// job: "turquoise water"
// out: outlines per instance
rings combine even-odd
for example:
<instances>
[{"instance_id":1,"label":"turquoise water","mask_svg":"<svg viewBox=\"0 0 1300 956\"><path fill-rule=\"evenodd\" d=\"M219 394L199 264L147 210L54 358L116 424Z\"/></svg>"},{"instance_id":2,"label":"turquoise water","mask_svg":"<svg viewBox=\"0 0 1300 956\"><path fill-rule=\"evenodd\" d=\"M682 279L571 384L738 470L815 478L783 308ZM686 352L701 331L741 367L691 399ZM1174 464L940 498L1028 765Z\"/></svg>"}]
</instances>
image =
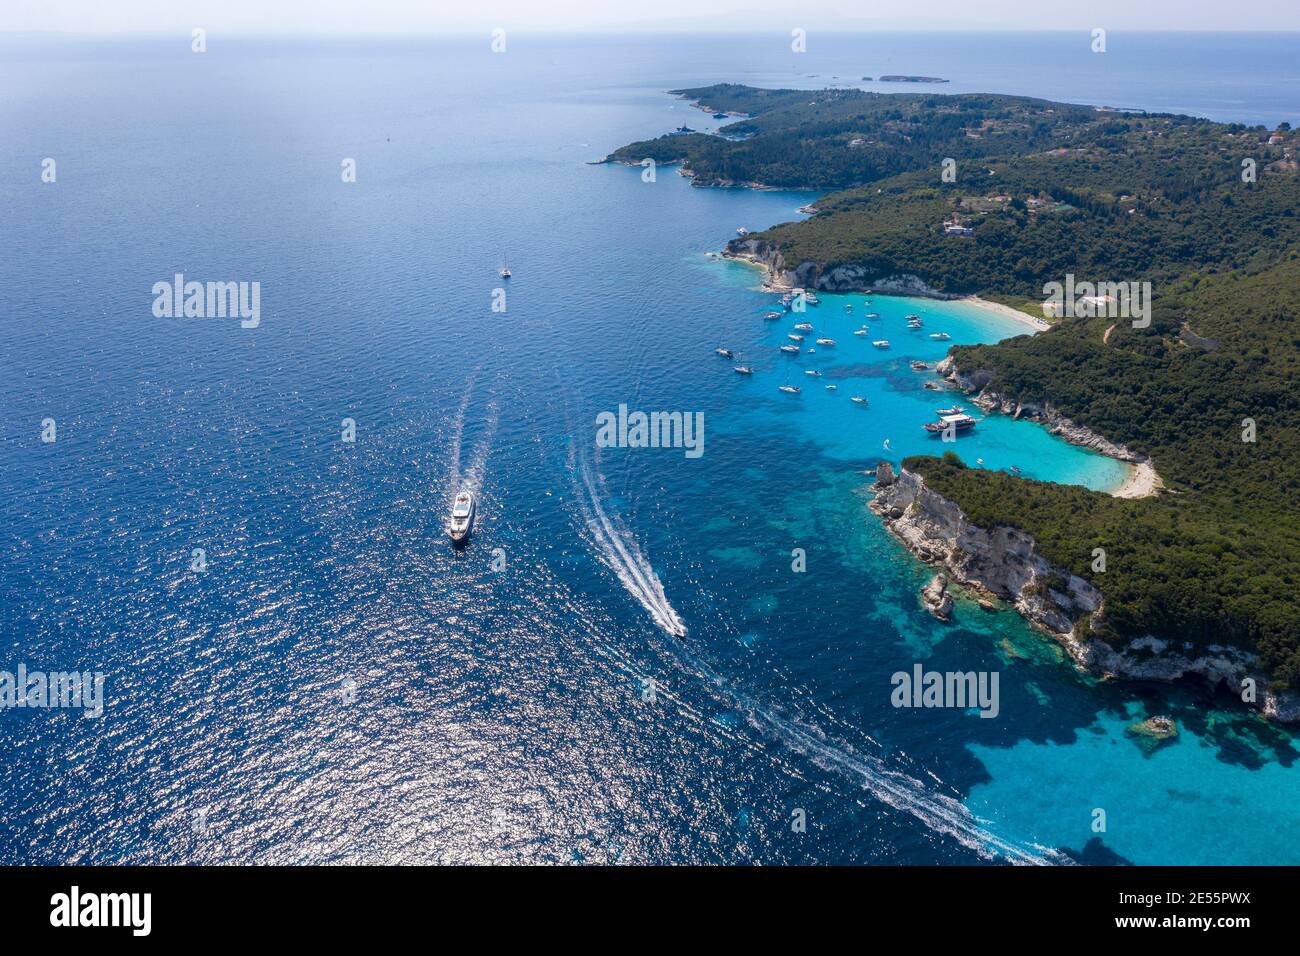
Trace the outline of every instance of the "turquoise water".
<instances>
[{"instance_id":1,"label":"turquoise water","mask_svg":"<svg viewBox=\"0 0 1300 956\"><path fill-rule=\"evenodd\" d=\"M1298 806L1295 740L1200 689L1095 684L1015 615L959 603L953 625L938 625L917 603L929 571L900 548L865 507L875 464L943 446L919 429L952 394L926 392L905 360L944 354L928 333L943 328L957 344L1019 334L1018 324L962 304L872 298L891 351L876 352L833 295L807 315L839 344L792 361L777 352L792 322L767 323L756 271L711 257L736 231L796 219L809 194L694 189L668 170L648 185L631 169L589 164L619 145L701 118L663 90L684 85L864 69L862 38L828 38L795 74L755 37L718 41L522 38L501 58L472 43L228 40L200 59L164 40L7 39L0 59L3 196L0 332L0 667L91 668L107 674L105 715L0 711L0 860L7 862L294 862L963 863L987 861L1300 862L1286 841ZM1007 74L1027 54L1059 64L1038 92L1083 101L1192 105L1230 119L1237 95L1288 52L1275 37L1231 38L1204 78L1206 38L1126 39L1104 64L1071 60L1068 38L1009 37L901 39L885 58L942 51L946 72L1027 93L1035 77ZM955 446L969 462L1105 489L1121 466L1051 437L1035 424L991 417ZM264 315L258 329L152 317L150 286L182 270L194 278L260 280ZM922 662L929 669L1000 672L1000 717L890 706L890 675ZM595 416L618 406L704 413L706 453L596 447ZM473 543L452 551L442 529L452 488L476 486L482 506ZM1174 715L1182 734L1147 757L1122 727L1143 713ZM490 311L501 255L513 269L506 314ZM1281 113L1288 86L1274 84L1249 112ZM724 344L760 369L748 380L712 351ZM35 156L59 158L58 185L40 184ZM340 183L340 158L358 159L358 183ZM38 441L46 415L59 419L57 444ZM343 417L357 420L357 443L338 441ZM207 549L208 570L189 569L193 548ZM1095 807L1107 810L1107 833L1090 830ZM927 323L919 336L900 317L915 310Z\"/></svg>"},{"instance_id":2,"label":"turquoise water","mask_svg":"<svg viewBox=\"0 0 1300 956\"><path fill-rule=\"evenodd\" d=\"M905 456L956 451L972 466L1000 470L1017 467L1025 477L1107 490L1118 486L1131 470L1126 464L1060 440L1040 428L1028 428L1004 415L986 416L932 370L953 345L994 342L1031 331L1027 325L973 304L891 296L826 294L801 314L789 313L781 321L764 321L727 346L737 352L737 363L755 367L753 377L737 376L732 384L741 413L730 420L751 428L765 415L791 413L801 433L825 454L846 461L878 456L897 465ZM920 426L956 402L982 422L949 444L925 432ZM717 266L726 272L723 283L754 287L759 269L726 260ZM798 357L778 351L791 334L805 334ZM777 297L765 294L758 315L776 306ZM778 391L780 383L801 387L798 398ZM920 315L922 328L909 329L907 315ZM931 367L928 371L912 370L910 362L920 359ZM812 323L813 331L798 333L795 323ZM833 338L834 347L817 346L816 338ZM930 334L946 332L950 340L934 341ZM850 401L852 395L868 399L866 407ZM941 392L925 389L926 382L944 386ZM890 342L888 350L874 347L877 339ZM855 334L865 326L868 335Z\"/></svg>"}]
</instances>

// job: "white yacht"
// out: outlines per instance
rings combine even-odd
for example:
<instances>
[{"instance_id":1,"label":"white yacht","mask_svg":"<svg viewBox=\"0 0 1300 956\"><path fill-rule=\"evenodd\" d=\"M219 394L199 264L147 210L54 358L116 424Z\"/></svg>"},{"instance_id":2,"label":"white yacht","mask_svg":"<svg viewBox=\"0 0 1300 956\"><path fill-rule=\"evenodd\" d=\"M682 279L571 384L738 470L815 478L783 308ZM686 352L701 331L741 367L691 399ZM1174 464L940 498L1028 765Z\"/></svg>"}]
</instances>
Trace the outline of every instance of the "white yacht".
<instances>
[{"instance_id":1,"label":"white yacht","mask_svg":"<svg viewBox=\"0 0 1300 956\"><path fill-rule=\"evenodd\" d=\"M470 536L476 512L476 503L472 494L467 490L463 490L456 495L453 503L449 528L449 534L453 542L460 543L467 541Z\"/></svg>"}]
</instances>

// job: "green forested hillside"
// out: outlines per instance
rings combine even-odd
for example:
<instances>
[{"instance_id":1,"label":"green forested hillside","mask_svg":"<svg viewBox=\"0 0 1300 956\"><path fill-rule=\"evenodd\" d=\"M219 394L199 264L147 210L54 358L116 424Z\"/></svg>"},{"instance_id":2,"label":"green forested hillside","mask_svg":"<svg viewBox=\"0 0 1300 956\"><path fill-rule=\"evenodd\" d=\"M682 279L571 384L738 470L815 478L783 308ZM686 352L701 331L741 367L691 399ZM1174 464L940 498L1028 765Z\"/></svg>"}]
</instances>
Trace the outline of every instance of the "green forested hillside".
<instances>
[{"instance_id":1,"label":"green forested hillside","mask_svg":"<svg viewBox=\"0 0 1300 956\"><path fill-rule=\"evenodd\" d=\"M961 466L960 461L918 457L904 462L984 526L1011 525L1031 533L1048 559L1093 581L1107 597L1100 637L1117 640L1148 634L1197 645L1228 643L1255 650L1280 686L1300 687L1300 373L1300 138L1285 124L1277 132L1175 116L1120 113L1014 97L867 94L857 91L764 91L724 86L679 92L717 109L749 112L752 117L724 128L725 136L687 135L631 145L610 158L631 162L648 155L685 162L700 183L747 182L837 190L817 201L818 215L750 236L782 253L787 269L812 262L815 276L841 264L860 265L875 278L911 273L947 294L977 293L1023 304L1042 301L1044 283L1065 281L1150 282L1155 302L1150 328L1136 329L1126 319L1064 318L1046 333L952 351L961 371L986 370L992 388L1015 400L1052 403L1063 415L1152 457L1169 490L1153 498L1133 500ZM1096 546L1108 553L1105 573L1091 571ZM944 220L971 228L969 237L944 234ZM940 177L944 158L956 161L955 182Z\"/></svg>"},{"instance_id":2,"label":"green forested hillside","mask_svg":"<svg viewBox=\"0 0 1300 956\"><path fill-rule=\"evenodd\" d=\"M959 368L992 370L992 388L1025 401L1049 400L1068 416L1153 457L1171 491L1158 497L1127 501L1081 489L958 467L934 458L906 462L982 525L1012 525L1030 532L1049 559L1094 582L1107 597L1105 637L1130 637L1148 633L1197 644L1228 643L1255 649L1279 682L1300 688L1300 395L1300 253L1292 252L1286 261L1255 274L1237 273L1185 280L1158 301L1151 328L1139 330L1118 322L1107 343L1102 340L1111 319L1068 319L1042 335L1017 337L994 346L960 347L952 351ZM1091 571L1092 548L1106 548L1107 571ZM1249 421L1254 423L1254 441L1243 440Z\"/></svg>"}]
</instances>

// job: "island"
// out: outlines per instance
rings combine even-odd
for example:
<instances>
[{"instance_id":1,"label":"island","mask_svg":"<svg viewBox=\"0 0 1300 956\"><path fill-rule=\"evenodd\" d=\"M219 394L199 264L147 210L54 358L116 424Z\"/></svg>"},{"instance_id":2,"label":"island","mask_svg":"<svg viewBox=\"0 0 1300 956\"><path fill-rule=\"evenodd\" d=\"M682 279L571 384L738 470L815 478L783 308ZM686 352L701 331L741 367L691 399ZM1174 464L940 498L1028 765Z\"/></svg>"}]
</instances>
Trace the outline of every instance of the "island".
<instances>
[{"instance_id":1,"label":"island","mask_svg":"<svg viewBox=\"0 0 1300 956\"><path fill-rule=\"evenodd\" d=\"M1146 114L992 94L879 93L852 89L772 90L725 84L673 92L714 110L746 114L717 135L664 136L617 149L606 162L679 162L697 187L746 185L821 190L812 217L731 240L724 254L763 267L772 287L982 298L1040 318L1049 282L1151 283L1146 320L1086 314L1048 315L1050 329L992 345L953 347L939 371L986 411L1036 420L1066 438L1133 463L1134 478L1119 496L971 467L957 453L911 458L879 472L872 507L906 546L969 591L1005 600L1063 644L1077 663L1095 672L1145 680L1199 675L1275 719L1300 720L1300 316L1300 138L1285 123L1275 130L1169 114Z\"/></svg>"},{"instance_id":2,"label":"island","mask_svg":"<svg viewBox=\"0 0 1300 956\"><path fill-rule=\"evenodd\" d=\"M927 83L945 83L950 82L946 79L937 77L905 75L883 75L879 77L879 82Z\"/></svg>"}]
</instances>

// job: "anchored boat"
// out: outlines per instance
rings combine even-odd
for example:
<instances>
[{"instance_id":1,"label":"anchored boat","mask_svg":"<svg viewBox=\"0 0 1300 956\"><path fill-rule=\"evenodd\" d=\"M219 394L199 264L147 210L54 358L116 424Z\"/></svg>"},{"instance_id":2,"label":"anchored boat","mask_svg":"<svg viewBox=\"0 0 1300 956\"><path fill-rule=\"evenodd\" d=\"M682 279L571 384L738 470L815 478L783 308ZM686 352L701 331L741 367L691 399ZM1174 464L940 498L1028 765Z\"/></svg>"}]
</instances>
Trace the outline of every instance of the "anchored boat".
<instances>
[{"instance_id":1,"label":"anchored boat","mask_svg":"<svg viewBox=\"0 0 1300 956\"><path fill-rule=\"evenodd\" d=\"M939 422L925 423L922 427L932 434L941 434L950 427L957 432L971 430L977 423L976 419L964 414L941 415Z\"/></svg>"}]
</instances>

